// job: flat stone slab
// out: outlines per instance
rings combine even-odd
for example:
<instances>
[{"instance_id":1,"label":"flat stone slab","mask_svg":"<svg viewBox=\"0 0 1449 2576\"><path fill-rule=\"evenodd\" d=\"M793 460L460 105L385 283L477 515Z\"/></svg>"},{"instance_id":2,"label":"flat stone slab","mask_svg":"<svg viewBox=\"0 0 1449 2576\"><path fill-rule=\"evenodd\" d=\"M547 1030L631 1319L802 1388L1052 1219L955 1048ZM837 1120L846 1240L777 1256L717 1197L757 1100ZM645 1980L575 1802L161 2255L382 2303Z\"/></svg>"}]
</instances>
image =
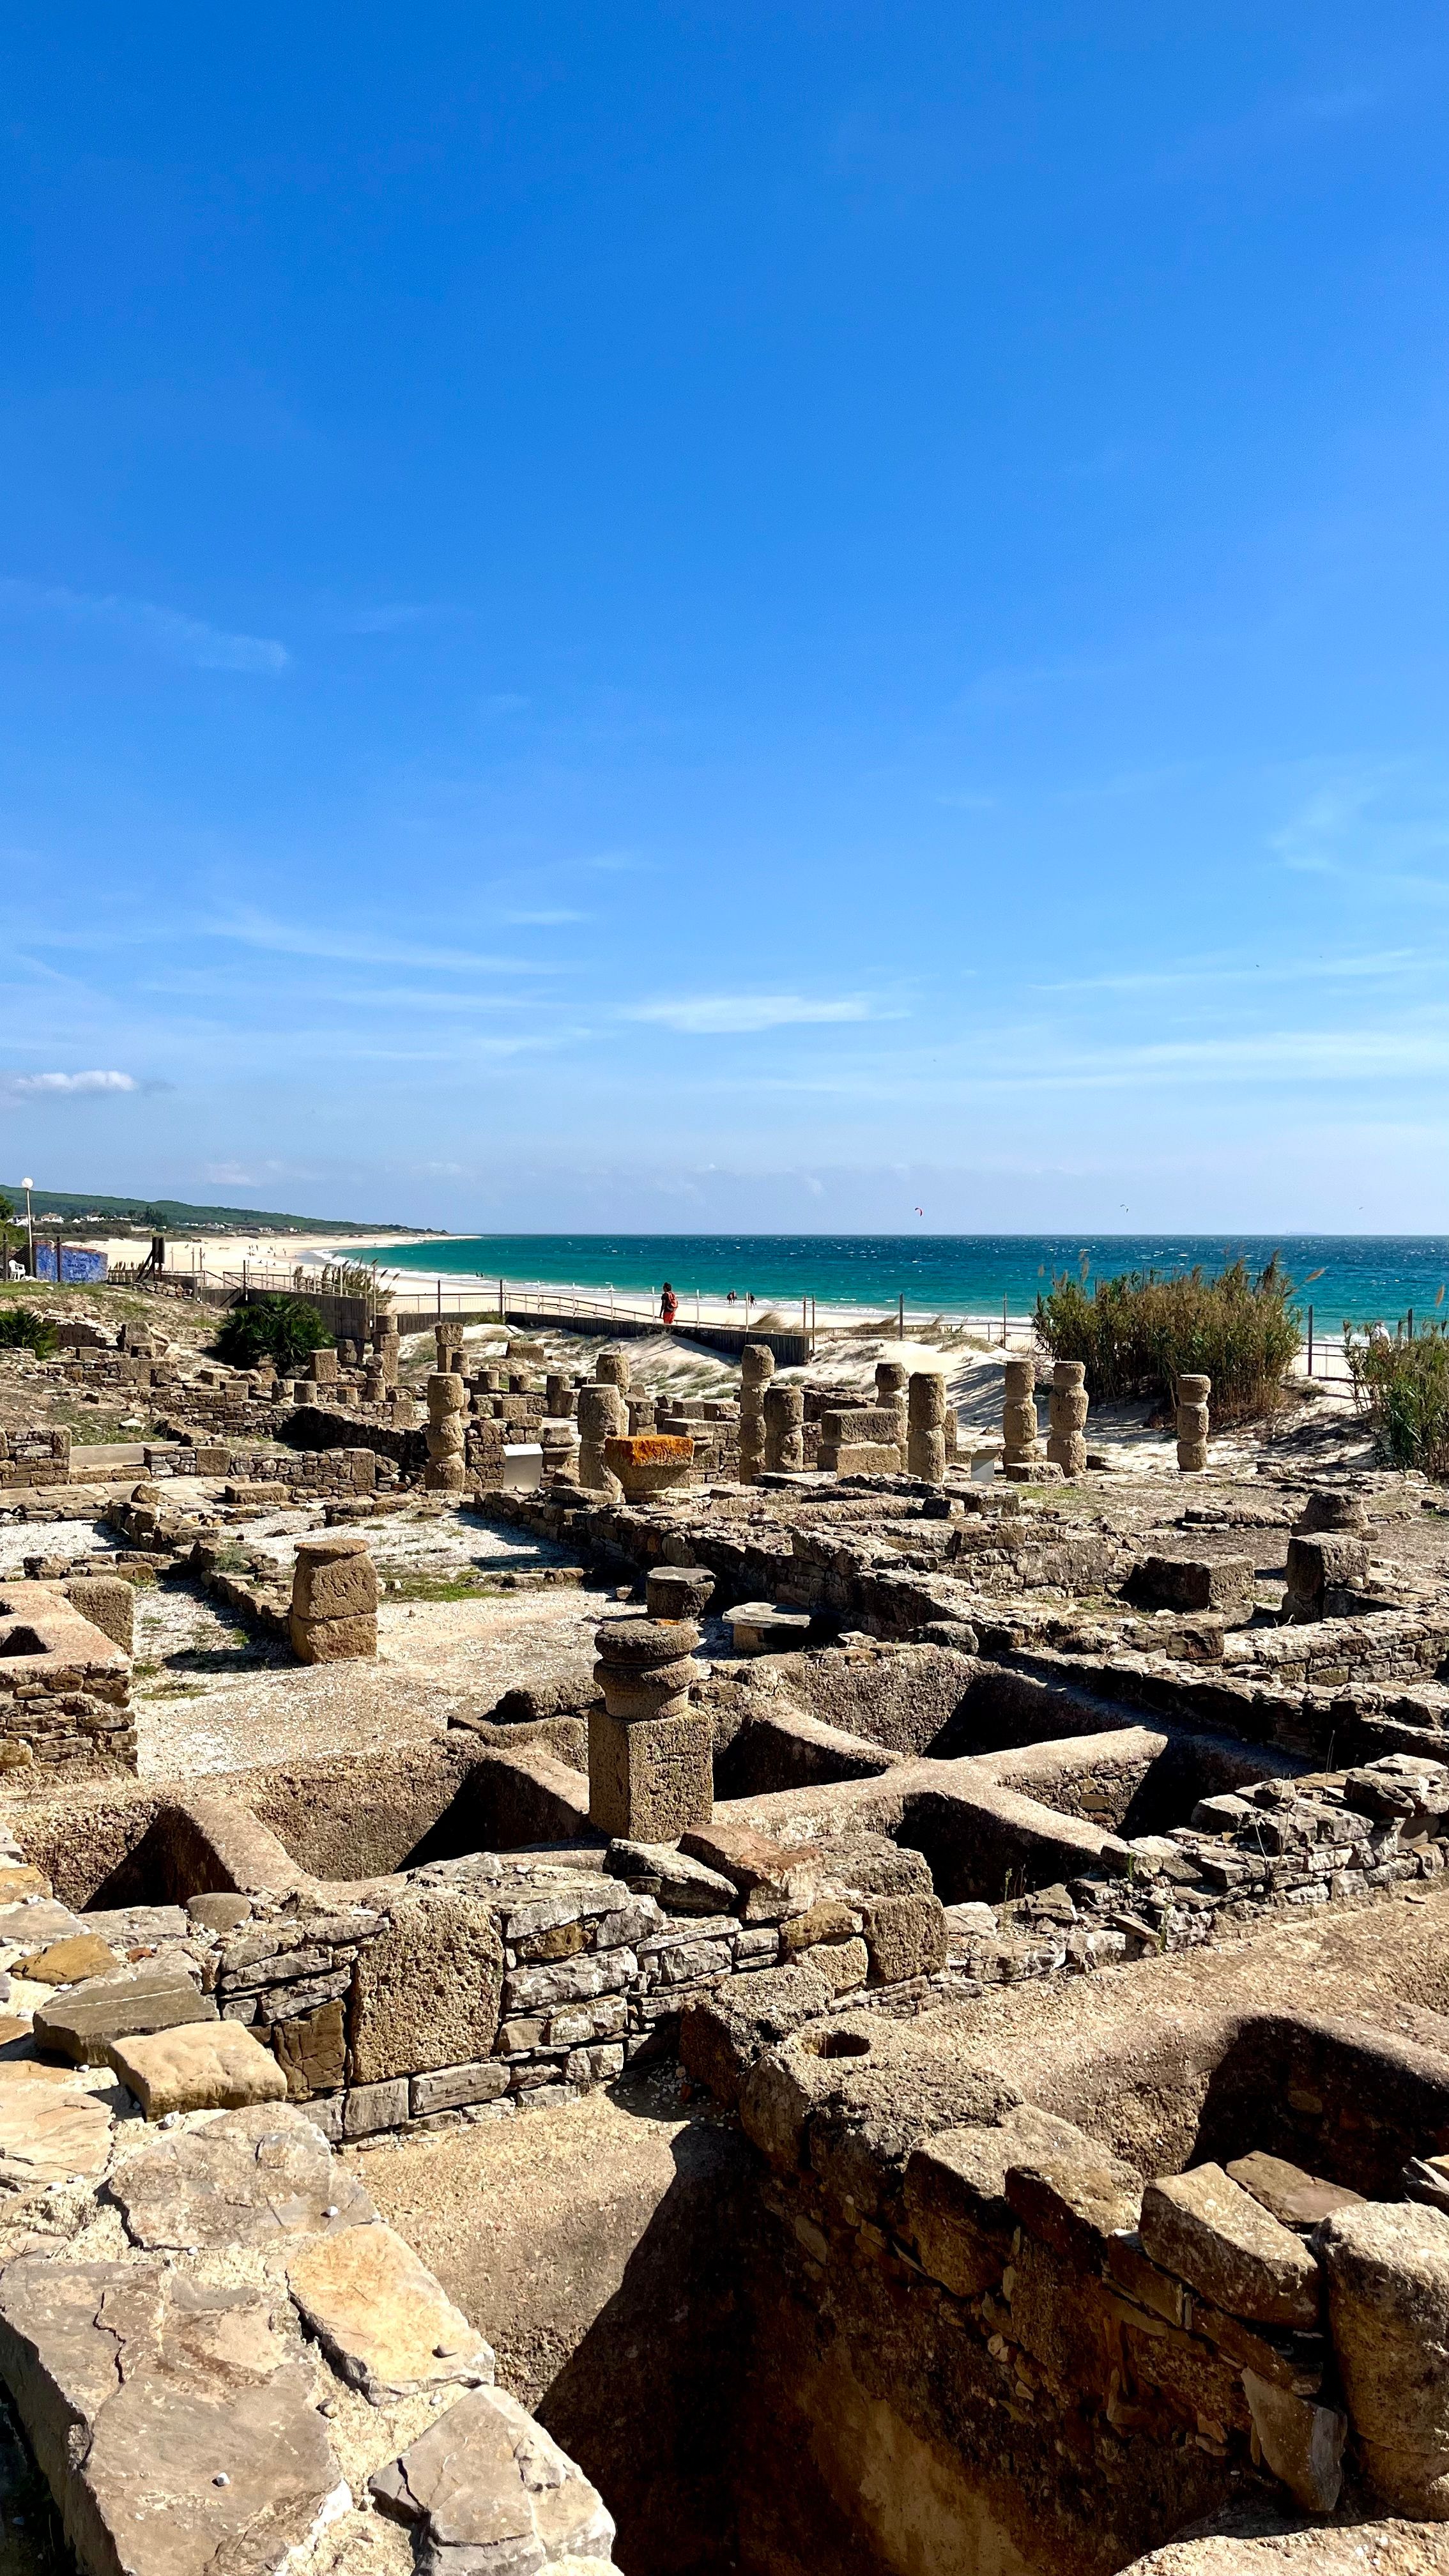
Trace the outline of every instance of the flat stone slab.
<instances>
[{"instance_id":1,"label":"flat stone slab","mask_svg":"<svg viewBox=\"0 0 1449 2576\"><path fill-rule=\"evenodd\" d=\"M17 1945L33 1949L47 1942L80 1935L86 1927L71 1910L48 1896L39 1896L31 1901L24 1900L0 1909L0 1945Z\"/></svg>"},{"instance_id":2,"label":"flat stone slab","mask_svg":"<svg viewBox=\"0 0 1449 2576\"><path fill-rule=\"evenodd\" d=\"M1180 2175L1149 2183L1143 2193L1139 2231L1143 2249L1152 2260L1231 2315L1259 2324L1311 2328L1319 2324L1322 2284L1318 2264L1297 2237L1215 2163L1209 2162Z\"/></svg>"},{"instance_id":3,"label":"flat stone slab","mask_svg":"<svg viewBox=\"0 0 1449 2576\"><path fill-rule=\"evenodd\" d=\"M721 1614L723 1623L730 1627L736 1654L790 1651L805 1645L812 1621L809 1613L788 1611L770 1603L756 1602L738 1606Z\"/></svg>"},{"instance_id":4,"label":"flat stone slab","mask_svg":"<svg viewBox=\"0 0 1449 2576\"><path fill-rule=\"evenodd\" d=\"M733 1911L737 1897L734 1883L671 1843L653 1844L617 1838L610 1844L606 1867L611 1874L631 1884L642 1882L668 1912L711 1916Z\"/></svg>"},{"instance_id":5,"label":"flat stone slab","mask_svg":"<svg viewBox=\"0 0 1449 2576\"><path fill-rule=\"evenodd\" d=\"M21 2194L74 2178L97 2179L104 2170L109 2153L113 2123L109 2110L92 2095L43 2080L61 2070L33 2068L0 2085L0 2194Z\"/></svg>"},{"instance_id":6,"label":"flat stone slab","mask_svg":"<svg viewBox=\"0 0 1449 2576\"><path fill-rule=\"evenodd\" d=\"M234 2109L286 2098L287 2078L275 2056L238 2023L214 2019L111 2042L107 2057L121 2081L136 2098L149 2121L170 2113L209 2109Z\"/></svg>"},{"instance_id":7,"label":"flat stone slab","mask_svg":"<svg viewBox=\"0 0 1449 2576\"><path fill-rule=\"evenodd\" d=\"M57 1996L34 2014L35 2045L81 2064L108 2064L114 2041L199 2022L216 2022L216 2006L179 1967L159 1961L125 1973L91 1981Z\"/></svg>"},{"instance_id":8,"label":"flat stone slab","mask_svg":"<svg viewBox=\"0 0 1449 2576\"><path fill-rule=\"evenodd\" d=\"M403 2239L383 2224L350 2227L309 2241L288 2263L288 2280L293 2300L340 2375L376 2405L439 2384L492 2385L494 2353Z\"/></svg>"},{"instance_id":9,"label":"flat stone slab","mask_svg":"<svg viewBox=\"0 0 1449 2576\"><path fill-rule=\"evenodd\" d=\"M609 2563L615 2527L596 2491L535 2420L502 2390L487 2387L465 2397L369 2484L379 2508L405 2522L422 2526L420 2562L432 2576L472 2576L489 2565L526 2571L573 2558Z\"/></svg>"},{"instance_id":10,"label":"flat stone slab","mask_svg":"<svg viewBox=\"0 0 1449 2576\"><path fill-rule=\"evenodd\" d=\"M257 2105L222 2116L200 2129L160 2142L118 2167L110 2185L132 2240L146 2249L274 2243L278 2237L367 2225L376 2215L373 2203L346 2166L336 2163L325 2139L306 2114L280 2103Z\"/></svg>"},{"instance_id":11,"label":"flat stone slab","mask_svg":"<svg viewBox=\"0 0 1449 2576\"><path fill-rule=\"evenodd\" d=\"M138 1905L131 1907L88 1912L82 1919L85 1927L122 1950L149 1943L186 1938L195 1930L186 1910L178 1905Z\"/></svg>"},{"instance_id":12,"label":"flat stone slab","mask_svg":"<svg viewBox=\"0 0 1449 2576\"><path fill-rule=\"evenodd\" d=\"M15 1963L15 1973L31 1982L66 1987L115 1972L122 1964L113 1949L94 1932L84 1930L21 1956Z\"/></svg>"},{"instance_id":13,"label":"flat stone slab","mask_svg":"<svg viewBox=\"0 0 1449 2576\"><path fill-rule=\"evenodd\" d=\"M209 2287L150 2265L21 2258L0 2277L0 2365L84 2576L215 2576L269 2576L325 2522L345 2508L347 2493L323 2422L310 2402L312 2372L270 2325L270 2301L252 2290Z\"/></svg>"},{"instance_id":14,"label":"flat stone slab","mask_svg":"<svg viewBox=\"0 0 1449 2576\"><path fill-rule=\"evenodd\" d=\"M1347 2188L1322 2181L1288 2161L1258 2150L1227 2165L1226 2174L1284 2225L1305 2233L1335 2211L1362 2205L1364 2196Z\"/></svg>"}]
</instances>

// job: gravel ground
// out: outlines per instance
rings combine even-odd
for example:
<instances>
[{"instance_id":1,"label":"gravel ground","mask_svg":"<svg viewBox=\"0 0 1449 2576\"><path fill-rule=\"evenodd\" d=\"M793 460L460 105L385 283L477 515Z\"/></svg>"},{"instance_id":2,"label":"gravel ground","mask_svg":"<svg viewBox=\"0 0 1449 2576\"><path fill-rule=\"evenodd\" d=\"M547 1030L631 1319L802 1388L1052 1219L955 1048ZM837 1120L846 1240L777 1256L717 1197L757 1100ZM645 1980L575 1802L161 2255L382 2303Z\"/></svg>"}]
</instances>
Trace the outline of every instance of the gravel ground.
<instances>
[{"instance_id":1,"label":"gravel ground","mask_svg":"<svg viewBox=\"0 0 1449 2576\"><path fill-rule=\"evenodd\" d=\"M303 1755L354 1754L433 1736L461 1703L485 1709L510 1686L545 1675L588 1650L602 1611L599 1593L570 1585L457 1599L382 1599L377 1661L306 1667L220 1610L192 1584L169 1580L137 1592L135 1707L141 1777L221 1773ZM388 1515L350 1526L372 1546L382 1580L416 1586L534 1570L567 1561L559 1549L458 1514ZM296 1540L318 1517L299 1511L244 1525L238 1540L290 1566Z\"/></svg>"}]
</instances>

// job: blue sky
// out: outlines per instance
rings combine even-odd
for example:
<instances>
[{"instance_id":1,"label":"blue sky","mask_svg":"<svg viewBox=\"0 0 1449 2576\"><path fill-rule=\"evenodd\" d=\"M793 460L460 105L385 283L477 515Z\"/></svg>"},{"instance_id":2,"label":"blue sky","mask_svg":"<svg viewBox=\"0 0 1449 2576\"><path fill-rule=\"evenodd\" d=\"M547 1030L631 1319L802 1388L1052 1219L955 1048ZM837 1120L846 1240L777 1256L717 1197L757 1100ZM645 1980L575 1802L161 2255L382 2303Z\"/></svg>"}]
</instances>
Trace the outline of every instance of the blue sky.
<instances>
[{"instance_id":1,"label":"blue sky","mask_svg":"<svg viewBox=\"0 0 1449 2576\"><path fill-rule=\"evenodd\" d=\"M798 6L157 8L15 11L0 47L0 1174L451 1227L849 1228L1143 1227L1449 1230L1449 867L1447 26L1428 6Z\"/></svg>"}]
</instances>

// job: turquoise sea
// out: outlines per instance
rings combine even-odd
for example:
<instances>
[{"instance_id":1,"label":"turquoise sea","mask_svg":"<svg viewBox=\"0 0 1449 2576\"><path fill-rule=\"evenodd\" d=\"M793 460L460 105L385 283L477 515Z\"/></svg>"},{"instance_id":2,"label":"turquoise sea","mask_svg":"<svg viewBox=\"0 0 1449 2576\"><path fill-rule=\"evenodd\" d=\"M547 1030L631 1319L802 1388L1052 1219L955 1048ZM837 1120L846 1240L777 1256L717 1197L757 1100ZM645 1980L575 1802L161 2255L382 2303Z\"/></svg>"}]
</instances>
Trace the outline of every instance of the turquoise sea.
<instances>
[{"instance_id":1,"label":"turquoise sea","mask_svg":"<svg viewBox=\"0 0 1449 2576\"><path fill-rule=\"evenodd\" d=\"M1146 1268L1168 1276L1202 1265L1210 1273L1241 1253L1259 1268L1277 1250L1305 1308L1312 1301L1319 1334L1383 1319L1391 1328L1412 1309L1418 1323L1449 1316L1449 1237L1145 1235L508 1235L445 1238L403 1247L377 1245L361 1255L391 1268L656 1293L667 1278L684 1301L697 1292L797 1304L802 1297L884 1313L902 1297L912 1313L999 1313L1004 1296L1013 1314L1025 1313L1058 1271L1097 1277Z\"/></svg>"}]
</instances>

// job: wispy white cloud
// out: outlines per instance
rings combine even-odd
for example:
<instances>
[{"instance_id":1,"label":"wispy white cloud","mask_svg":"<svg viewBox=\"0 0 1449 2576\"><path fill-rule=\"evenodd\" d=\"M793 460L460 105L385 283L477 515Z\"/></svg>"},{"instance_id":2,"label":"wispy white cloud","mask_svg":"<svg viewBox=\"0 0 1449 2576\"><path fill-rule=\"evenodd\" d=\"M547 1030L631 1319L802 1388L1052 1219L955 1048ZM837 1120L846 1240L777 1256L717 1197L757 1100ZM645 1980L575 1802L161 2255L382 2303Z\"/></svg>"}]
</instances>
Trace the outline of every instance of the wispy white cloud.
<instances>
[{"instance_id":1,"label":"wispy white cloud","mask_svg":"<svg viewBox=\"0 0 1449 2576\"><path fill-rule=\"evenodd\" d=\"M291 657L280 641L229 631L154 603L112 594L98 595L79 593L62 586L0 578L0 616L31 618L113 634L119 641L153 651L192 668L274 675L287 668Z\"/></svg>"},{"instance_id":2,"label":"wispy white cloud","mask_svg":"<svg viewBox=\"0 0 1449 2576\"><path fill-rule=\"evenodd\" d=\"M0 1100L20 1101L91 1094L132 1093L143 1088L134 1076L116 1070L86 1070L72 1073L53 1071L33 1073L10 1071L0 1072Z\"/></svg>"},{"instance_id":3,"label":"wispy white cloud","mask_svg":"<svg viewBox=\"0 0 1449 2576\"><path fill-rule=\"evenodd\" d=\"M719 995L660 1000L631 1007L619 1015L632 1020L655 1023L686 1034L709 1035L759 1032L777 1027L863 1021L876 1016L869 996L855 995L826 999L811 999L795 995Z\"/></svg>"}]
</instances>

